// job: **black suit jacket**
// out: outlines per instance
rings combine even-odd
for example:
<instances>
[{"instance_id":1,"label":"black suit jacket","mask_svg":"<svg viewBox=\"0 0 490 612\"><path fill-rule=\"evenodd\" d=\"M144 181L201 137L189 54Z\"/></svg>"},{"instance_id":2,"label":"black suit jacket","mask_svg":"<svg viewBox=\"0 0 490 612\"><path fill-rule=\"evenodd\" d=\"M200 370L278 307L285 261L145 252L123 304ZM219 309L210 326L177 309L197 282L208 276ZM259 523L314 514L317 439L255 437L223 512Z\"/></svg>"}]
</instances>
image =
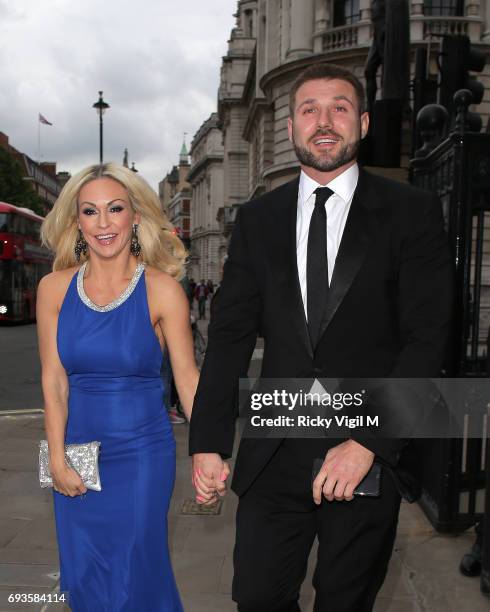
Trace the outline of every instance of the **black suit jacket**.
<instances>
[{"instance_id":1,"label":"black suit jacket","mask_svg":"<svg viewBox=\"0 0 490 612\"><path fill-rule=\"evenodd\" d=\"M315 348L310 342L297 273L296 246L296 217L299 179L294 180L240 207L231 241L222 284L212 303L207 350L193 409L190 431L190 453L217 452L224 457L231 457L235 428L238 379L246 376L258 332L264 337L264 350L261 375L265 378L353 377L438 377L442 366L449 333L452 304L452 268L439 199L427 192L361 170L336 260L321 338ZM245 492L273 454L281 440L244 438L240 444L232 487L238 495ZM380 460L397 472L404 441L399 439L379 439L364 432L361 443L372 450Z\"/></svg>"}]
</instances>

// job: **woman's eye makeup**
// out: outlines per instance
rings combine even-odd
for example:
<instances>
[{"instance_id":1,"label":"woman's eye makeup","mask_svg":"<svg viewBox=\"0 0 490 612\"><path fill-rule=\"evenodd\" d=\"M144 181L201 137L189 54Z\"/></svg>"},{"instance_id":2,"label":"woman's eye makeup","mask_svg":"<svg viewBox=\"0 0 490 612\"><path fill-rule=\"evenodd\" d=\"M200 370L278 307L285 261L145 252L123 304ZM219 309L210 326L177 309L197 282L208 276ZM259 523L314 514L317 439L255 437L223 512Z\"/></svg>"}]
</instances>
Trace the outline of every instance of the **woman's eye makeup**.
<instances>
[{"instance_id":1,"label":"woman's eye makeup","mask_svg":"<svg viewBox=\"0 0 490 612\"><path fill-rule=\"evenodd\" d=\"M118 213L124 210L124 206L120 204L115 204L113 205L112 205L108 208L109 212L114 213ZM86 215L90 215L97 214L97 209L88 207L82 209L82 214Z\"/></svg>"}]
</instances>

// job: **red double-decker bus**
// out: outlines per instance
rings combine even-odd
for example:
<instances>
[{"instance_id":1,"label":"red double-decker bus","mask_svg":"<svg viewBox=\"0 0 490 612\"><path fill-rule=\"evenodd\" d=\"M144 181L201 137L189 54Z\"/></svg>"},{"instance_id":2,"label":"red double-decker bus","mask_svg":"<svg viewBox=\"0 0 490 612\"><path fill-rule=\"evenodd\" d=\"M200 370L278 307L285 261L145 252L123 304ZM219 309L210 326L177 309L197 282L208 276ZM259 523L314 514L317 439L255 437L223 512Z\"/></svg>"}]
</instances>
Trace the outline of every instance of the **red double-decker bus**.
<instances>
[{"instance_id":1,"label":"red double-decker bus","mask_svg":"<svg viewBox=\"0 0 490 612\"><path fill-rule=\"evenodd\" d=\"M40 235L40 229L43 218L28 209L0 202L0 321L31 321L35 319L37 285L42 276L51 271L52 256L48 250L41 246Z\"/></svg>"}]
</instances>

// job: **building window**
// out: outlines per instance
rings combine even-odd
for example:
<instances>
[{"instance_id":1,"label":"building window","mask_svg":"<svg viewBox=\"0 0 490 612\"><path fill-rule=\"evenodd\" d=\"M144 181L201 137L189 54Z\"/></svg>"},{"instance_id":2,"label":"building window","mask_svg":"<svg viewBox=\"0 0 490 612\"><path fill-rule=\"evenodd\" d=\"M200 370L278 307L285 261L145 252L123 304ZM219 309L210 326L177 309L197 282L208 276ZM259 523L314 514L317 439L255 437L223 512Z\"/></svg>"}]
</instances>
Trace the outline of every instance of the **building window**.
<instances>
[{"instance_id":1,"label":"building window","mask_svg":"<svg viewBox=\"0 0 490 612\"><path fill-rule=\"evenodd\" d=\"M424 0L424 14L428 16L464 16L464 0Z\"/></svg>"},{"instance_id":2,"label":"building window","mask_svg":"<svg viewBox=\"0 0 490 612\"><path fill-rule=\"evenodd\" d=\"M249 38L250 38L254 37L253 18L253 14L252 10L246 10L245 13L245 36Z\"/></svg>"},{"instance_id":3,"label":"building window","mask_svg":"<svg viewBox=\"0 0 490 612\"><path fill-rule=\"evenodd\" d=\"M334 13L333 26L336 27L352 24L360 20L360 13L359 0L334 0Z\"/></svg>"}]
</instances>

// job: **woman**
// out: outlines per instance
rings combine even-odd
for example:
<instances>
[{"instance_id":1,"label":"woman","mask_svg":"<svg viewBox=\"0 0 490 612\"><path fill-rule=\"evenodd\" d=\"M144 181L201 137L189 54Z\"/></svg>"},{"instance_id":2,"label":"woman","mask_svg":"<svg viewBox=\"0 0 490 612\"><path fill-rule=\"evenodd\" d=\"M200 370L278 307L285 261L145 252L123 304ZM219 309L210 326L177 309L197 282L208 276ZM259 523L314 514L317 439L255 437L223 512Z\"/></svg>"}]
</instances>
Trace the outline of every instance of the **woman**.
<instances>
[{"instance_id":1,"label":"woman","mask_svg":"<svg viewBox=\"0 0 490 612\"><path fill-rule=\"evenodd\" d=\"M167 542L167 514L175 476L175 441L162 398L163 390L160 374L163 348L168 349L179 395L188 421L198 380L189 321L189 302L177 279L183 274L185 251L160 208L157 196L143 180L127 168L110 163L85 169L69 180L41 228L44 241L55 253L54 271L42 279L39 286L37 318L45 405L45 424L50 453L50 468L54 485L54 504L61 570L61 590L69 592L69 602L73 612L131 612L135 611L174 612L183 610L171 568ZM101 441L99 464L102 492L87 490L77 473L64 462L64 443L78 443Z\"/></svg>"}]
</instances>

